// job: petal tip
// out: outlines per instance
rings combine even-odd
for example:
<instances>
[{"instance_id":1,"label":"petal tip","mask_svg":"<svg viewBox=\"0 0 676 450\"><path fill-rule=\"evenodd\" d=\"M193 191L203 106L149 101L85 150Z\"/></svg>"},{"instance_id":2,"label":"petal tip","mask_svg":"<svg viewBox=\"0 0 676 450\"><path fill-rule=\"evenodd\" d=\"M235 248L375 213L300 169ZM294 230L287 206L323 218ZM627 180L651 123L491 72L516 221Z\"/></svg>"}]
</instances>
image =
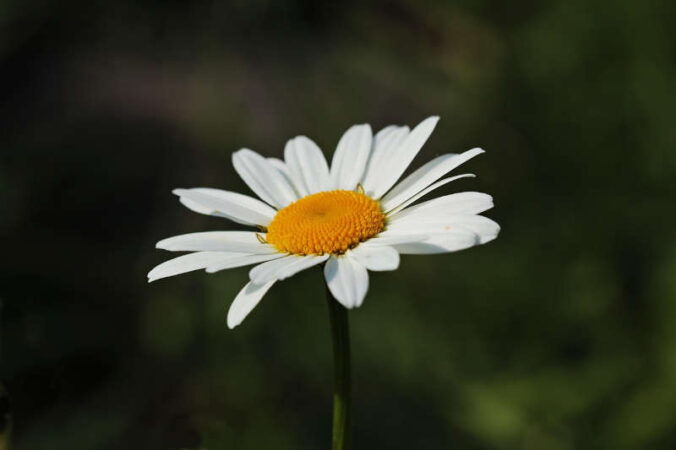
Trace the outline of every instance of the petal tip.
<instances>
[{"instance_id":1,"label":"petal tip","mask_svg":"<svg viewBox=\"0 0 676 450\"><path fill-rule=\"evenodd\" d=\"M358 129L362 131L372 135L372 129L370 124L368 123L364 123L360 124L354 125L354 128Z\"/></svg>"},{"instance_id":2,"label":"petal tip","mask_svg":"<svg viewBox=\"0 0 676 450\"><path fill-rule=\"evenodd\" d=\"M154 267L147 275L147 282L150 283L166 277L167 276L158 275L158 271Z\"/></svg>"},{"instance_id":3,"label":"petal tip","mask_svg":"<svg viewBox=\"0 0 676 450\"><path fill-rule=\"evenodd\" d=\"M254 153L253 151L247 148L240 148L240 149L232 153L232 158L234 162L234 160L244 156L244 155Z\"/></svg>"}]
</instances>

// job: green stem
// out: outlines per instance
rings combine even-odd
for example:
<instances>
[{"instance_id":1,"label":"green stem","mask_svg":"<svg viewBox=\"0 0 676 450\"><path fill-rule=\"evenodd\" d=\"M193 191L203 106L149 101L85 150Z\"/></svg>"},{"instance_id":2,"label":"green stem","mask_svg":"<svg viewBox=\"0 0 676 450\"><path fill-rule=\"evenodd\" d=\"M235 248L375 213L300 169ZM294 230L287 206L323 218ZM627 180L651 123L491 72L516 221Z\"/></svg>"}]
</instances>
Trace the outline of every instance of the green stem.
<instances>
[{"instance_id":1,"label":"green stem","mask_svg":"<svg viewBox=\"0 0 676 450\"><path fill-rule=\"evenodd\" d=\"M327 286L326 291L331 327L333 345L334 365L333 423L332 450L349 450L351 446L351 397L350 354L349 333L347 311L333 296Z\"/></svg>"}]
</instances>

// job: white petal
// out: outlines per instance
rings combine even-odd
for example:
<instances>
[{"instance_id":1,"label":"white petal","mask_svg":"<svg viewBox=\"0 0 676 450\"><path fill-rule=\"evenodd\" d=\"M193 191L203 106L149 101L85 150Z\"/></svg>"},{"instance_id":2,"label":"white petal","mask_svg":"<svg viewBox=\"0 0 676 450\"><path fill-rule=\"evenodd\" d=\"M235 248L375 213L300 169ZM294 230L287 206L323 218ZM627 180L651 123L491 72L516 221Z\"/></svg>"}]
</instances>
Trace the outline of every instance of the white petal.
<instances>
[{"instance_id":1,"label":"white petal","mask_svg":"<svg viewBox=\"0 0 676 450\"><path fill-rule=\"evenodd\" d=\"M265 159L276 169L284 175L289 179L290 179L290 174L289 169L285 162L281 159L272 157L269 157Z\"/></svg>"},{"instance_id":2,"label":"white petal","mask_svg":"<svg viewBox=\"0 0 676 450\"><path fill-rule=\"evenodd\" d=\"M373 190L373 194L374 198L379 198L383 195L390 189L406 170L427 140L433 131L439 119L436 115L424 120L409 133L403 141L389 152L381 165L380 170L373 168L380 174L377 183Z\"/></svg>"},{"instance_id":3,"label":"white petal","mask_svg":"<svg viewBox=\"0 0 676 450\"><path fill-rule=\"evenodd\" d=\"M283 177L287 182L293 188L297 198L304 196L296 185L292 178L289 168L285 162L280 159L272 157L265 158Z\"/></svg>"},{"instance_id":4,"label":"white petal","mask_svg":"<svg viewBox=\"0 0 676 450\"><path fill-rule=\"evenodd\" d=\"M273 219L276 211L268 205L257 199L238 193L223 190L208 188L195 188L191 189L176 189L171 192L180 197L181 202L189 208L197 212L212 215L216 215L227 218L241 224L267 226Z\"/></svg>"},{"instance_id":5,"label":"white petal","mask_svg":"<svg viewBox=\"0 0 676 450\"><path fill-rule=\"evenodd\" d=\"M371 127L367 124L353 126L344 133L339 142L333 157L330 172L333 188L340 189L353 190L361 180L370 154L372 139L372 134Z\"/></svg>"},{"instance_id":6,"label":"white petal","mask_svg":"<svg viewBox=\"0 0 676 450\"><path fill-rule=\"evenodd\" d=\"M148 274L148 282L196 270L203 269L212 264L230 258L234 255L242 255L237 253L219 252L197 252L180 256L164 262L153 268Z\"/></svg>"},{"instance_id":7,"label":"white petal","mask_svg":"<svg viewBox=\"0 0 676 450\"><path fill-rule=\"evenodd\" d=\"M385 211L388 216L393 216L398 212L402 210L412 203L436 189L444 185L461 178L474 177L476 176L473 174L462 174L456 176L445 178L434 183L407 200L396 207L388 211Z\"/></svg>"},{"instance_id":8,"label":"white petal","mask_svg":"<svg viewBox=\"0 0 676 450\"><path fill-rule=\"evenodd\" d=\"M482 149L476 148L467 151L461 154L448 154L440 156L427 163L411 174L391 190L383 199L381 203L383 210L388 211L396 207L421 191L447 173L473 157L484 152Z\"/></svg>"},{"instance_id":9,"label":"white petal","mask_svg":"<svg viewBox=\"0 0 676 450\"><path fill-rule=\"evenodd\" d=\"M192 211L200 214L217 216L226 218L230 219L226 215L214 210L213 208L210 208L196 202L189 200L185 198L179 198L179 202L185 206Z\"/></svg>"},{"instance_id":10,"label":"white petal","mask_svg":"<svg viewBox=\"0 0 676 450\"><path fill-rule=\"evenodd\" d=\"M428 234L419 232L406 234L400 233L393 233L387 230L374 237L365 242L371 245L376 246L391 245L423 241L428 238Z\"/></svg>"},{"instance_id":11,"label":"white petal","mask_svg":"<svg viewBox=\"0 0 676 450\"><path fill-rule=\"evenodd\" d=\"M438 215L431 215L423 213L409 216L406 219L395 222L388 225L388 232L394 234L404 234L408 235L416 233L427 233L431 236L448 232L470 233L476 235L477 244L482 244L490 241L496 238L500 230L500 226L491 219L477 215L454 215L450 214Z\"/></svg>"},{"instance_id":12,"label":"white petal","mask_svg":"<svg viewBox=\"0 0 676 450\"><path fill-rule=\"evenodd\" d=\"M489 194L469 191L438 197L410 207L388 217L388 223L392 224L413 215L420 217L423 212L431 217L441 214L446 214L467 215L478 214L494 207L492 198Z\"/></svg>"},{"instance_id":13,"label":"white petal","mask_svg":"<svg viewBox=\"0 0 676 450\"><path fill-rule=\"evenodd\" d=\"M361 305L368 289L369 280L367 271L365 267L354 259L348 256L331 257L327 262L324 269L325 278L330 291L335 298L346 308L353 308Z\"/></svg>"},{"instance_id":14,"label":"white petal","mask_svg":"<svg viewBox=\"0 0 676 450\"><path fill-rule=\"evenodd\" d=\"M407 129L406 135L410 131L407 126L389 125L380 130L374 135L373 140L373 149L375 150L378 145L382 145L386 140L390 139L391 135L401 131L398 130Z\"/></svg>"},{"instance_id":15,"label":"white petal","mask_svg":"<svg viewBox=\"0 0 676 450\"><path fill-rule=\"evenodd\" d=\"M287 142L285 149L285 160L295 184L300 194L304 196L318 192L329 190L330 185L329 180L329 168L325 158L319 147L311 140L304 136L297 136Z\"/></svg>"},{"instance_id":16,"label":"white petal","mask_svg":"<svg viewBox=\"0 0 676 450\"><path fill-rule=\"evenodd\" d=\"M203 232L180 235L172 237L159 241L156 245L157 248L171 251L222 251L237 252L253 254L264 254L275 253L278 251L272 245L261 243L255 235L260 234L263 238L265 234L246 231L214 231L212 232Z\"/></svg>"},{"instance_id":17,"label":"white petal","mask_svg":"<svg viewBox=\"0 0 676 450\"><path fill-rule=\"evenodd\" d=\"M293 201L295 201L298 197L293 187L280 171L267 160L260 155L248 149L243 149L234 153L232 158L235 169L248 186L262 199L266 202L278 208L283 208Z\"/></svg>"},{"instance_id":18,"label":"white petal","mask_svg":"<svg viewBox=\"0 0 676 450\"><path fill-rule=\"evenodd\" d=\"M373 149L366 168L362 183L366 195L376 199L380 198L384 192L380 192L379 183L384 172L385 167L389 167L389 158L393 151L399 146L409 133L410 129L406 126L400 127L392 125L381 129L375 136L373 140Z\"/></svg>"},{"instance_id":19,"label":"white petal","mask_svg":"<svg viewBox=\"0 0 676 450\"><path fill-rule=\"evenodd\" d=\"M246 317L257 305L265 294L275 282L274 280L262 285L258 285L251 282L247 283L241 291L237 295L230 307L227 316L227 326L231 329L240 324Z\"/></svg>"},{"instance_id":20,"label":"white petal","mask_svg":"<svg viewBox=\"0 0 676 450\"><path fill-rule=\"evenodd\" d=\"M284 257L285 253L273 253L269 254L242 254L221 260L213 264L208 265L206 268L206 272L211 273L227 269L255 264Z\"/></svg>"},{"instance_id":21,"label":"white petal","mask_svg":"<svg viewBox=\"0 0 676 450\"><path fill-rule=\"evenodd\" d=\"M486 217L478 215L467 215L465 216L458 216L450 217L447 223L452 227L456 226L464 228L476 234L479 238L479 243L484 244L493 240L498 236L501 228L495 221Z\"/></svg>"},{"instance_id":22,"label":"white petal","mask_svg":"<svg viewBox=\"0 0 676 450\"><path fill-rule=\"evenodd\" d=\"M301 271L324 262L330 255L321 255L323 256L311 255L302 256L296 255L287 255L285 257L266 262L255 267L249 273L250 279L257 284L262 284L274 280L281 280L289 277Z\"/></svg>"},{"instance_id":23,"label":"white petal","mask_svg":"<svg viewBox=\"0 0 676 450\"><path fill-rule=\"evenodd\" d=\"M367 269L371 271L389 271L398 269L400 259L398 253L394 248L387 246L370 245L366 242L347 252L347 255L353 258Z\"/></svg>"},{"instance_id":24,"label":"white petal","mask_svg":"<svg viewBox=\"0 0 676 450\"><path fill-rule=\"evenodd\" d=\"M478 244L478 237L472 233L467 232L463 233L449 233L432 235L426 240L422 242L399 244L392 246L401 254L431 254L444 253L462 250Z\"/></svg>"}]
</instances>

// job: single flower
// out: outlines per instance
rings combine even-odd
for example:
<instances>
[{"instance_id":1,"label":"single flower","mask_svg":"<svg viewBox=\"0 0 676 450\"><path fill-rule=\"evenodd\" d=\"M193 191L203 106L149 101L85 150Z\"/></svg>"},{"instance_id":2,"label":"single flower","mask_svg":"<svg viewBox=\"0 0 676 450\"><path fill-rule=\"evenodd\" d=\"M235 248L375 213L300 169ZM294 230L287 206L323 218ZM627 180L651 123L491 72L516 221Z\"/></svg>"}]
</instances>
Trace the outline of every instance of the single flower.
<instances>
[{"instance_id":1,"label":"single flower","mask_svg":"<svg viewBox=\"0 0 676 450\"><path fill-rule=\"evenodd\" d=\"M369 280L367 271L388 271L398 269L400 254L431 254L457 251L488 242L497 237L499 224L479 214L493 207L492 197L484 193L472 192L455 193L412 205L433 190L458 178L475 176L466 174L443 178L446 174L484 150L475 148L460 154L444 154L433 159L395 185L435 128L439 117L430 117L411 130L406 126L387 126L373 136L369 124L351 126L339 140L330 168L319 147L307 137L299 136L287 141L283 160L266 158L246 148L233 153L233 166L244 181L261 200L243 194L211 188L177 189L173 191L184 205L195 212L222 217L241 224L256 227L261 231L219 231L185 234L161 240L156 246L163 250L192 252L162 263L148 273L149 281L201 269L211 273L226 269L257 264L249 273L250 280L235 298L228 312L227 323L230 328L239 325L276 281L282 280L311 267L324 263L324 275L331 294L347 309L361 306L368 289Z\"/></svg>"}]
</instances>

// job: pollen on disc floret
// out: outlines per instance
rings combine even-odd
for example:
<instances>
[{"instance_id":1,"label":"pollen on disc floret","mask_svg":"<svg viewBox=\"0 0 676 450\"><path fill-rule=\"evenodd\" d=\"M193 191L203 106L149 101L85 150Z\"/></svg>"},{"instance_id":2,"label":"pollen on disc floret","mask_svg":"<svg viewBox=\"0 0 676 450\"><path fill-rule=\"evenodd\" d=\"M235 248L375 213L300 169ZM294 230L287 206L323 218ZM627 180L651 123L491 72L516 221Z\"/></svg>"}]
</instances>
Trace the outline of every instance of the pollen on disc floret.
<instances>
[{"instance_id":1,"label":"pollen on disc floret","mask_svg":"<svg viewBox=\"0 0 676 450\"><path fill-rule=\"evenodd\" d=\"M266 239L268 243L273 245L282 252L305 255L340 254L379 233L383 229L385 217L378 202L361 193L347 190L335 190L313 194L300 199L279 210L268 227Z\"/></svg>"}]
</instances>

